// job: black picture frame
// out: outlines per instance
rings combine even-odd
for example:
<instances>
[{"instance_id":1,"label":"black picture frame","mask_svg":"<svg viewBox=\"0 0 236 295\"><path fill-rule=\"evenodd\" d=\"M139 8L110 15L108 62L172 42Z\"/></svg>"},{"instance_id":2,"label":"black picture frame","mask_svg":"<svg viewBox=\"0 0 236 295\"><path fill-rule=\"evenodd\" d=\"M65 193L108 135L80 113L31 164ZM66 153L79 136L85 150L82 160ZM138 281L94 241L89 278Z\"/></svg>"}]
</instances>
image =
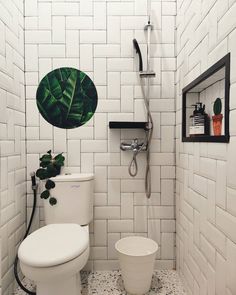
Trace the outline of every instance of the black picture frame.
<instances>
[{"instance_id":1,"label":"black picture frame","mask_svg":"<svg viewBox=\"0 0 236 295\"><path fill-rule=\"evenodd\" d=\"M226 55L207 70L183 89L182 92L182 142L215 142L228 143L230 139L229 128L229 113L230 109L229 105L230 95L230 53ZM217 72L224 67L225 69L225 101L224 118L225 122L224 127L224 135L219 136L207 135L192 137L186 137L186 122L187 118L186 117L187 97L187 93L192 89Z\"/></svg>"}]
</instances>

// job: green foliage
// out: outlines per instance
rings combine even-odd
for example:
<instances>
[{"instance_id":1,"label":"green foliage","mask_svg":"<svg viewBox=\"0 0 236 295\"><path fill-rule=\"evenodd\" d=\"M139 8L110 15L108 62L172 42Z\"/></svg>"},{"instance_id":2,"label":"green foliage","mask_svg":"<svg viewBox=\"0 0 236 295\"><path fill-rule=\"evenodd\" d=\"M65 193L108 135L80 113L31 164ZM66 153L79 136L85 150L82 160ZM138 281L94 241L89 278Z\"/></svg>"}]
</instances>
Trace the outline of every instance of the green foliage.
<instances>
[{"instance_id":1,"label":"green foliage","mask_svg":"<svg viewBox=\"0 0 236 295\"><path fill-rule=\"evenodd\" d=\"M36 173L36 176L42 180L47 179L49 177L48 173L46 169L38 169Z\"/></svg>"},{"instance_id":2,"label":"green foliage","mask_svg":"<svg viewBox=\"0 0 236 295\"><path fill-rule=\"evenodd\" d=\"M53 180L48 179L45 185L46 189L49 190L55 188L55 182L51 181Z\"/></svg>"},{"instance_id":3,"label":"green foliage","mask_svg":"<svg viewBox=\"0 0 236 295\"><path fill-rule=\"evenodd\" d=\"M214 103L213 110L215 115L217 115L221 114L222 108L222 103L220 98L217 98Z\"/></svg>"},{"instance_id":4,"label":"green foliage","mask_svg":"<svg viewBox=\"0 0 236 295\"><path fill-rule=\"evenodd\" d=\"M46 190L42 192L40 197L43 199L48 199L50 197L50 193L49 190Z\"/></svg>"},{"instance_id":5,"label":"green foliage","mask_svg":"<svg viewBox=\"0 0 236 295\"><path fill-rule=\"evenodd\" d=\"M41 179L39 180L43 180L47 179L45 186L46 190L41 193L41 198L44 199L49 199L49 202L52 206L57 204L57 200L53 197L50 196L50 190L54 188L55 188L55 182L49 179L52 177L54 177L60 174L61 167L64 166L64 162L65 158L62 153L59 154L54 157L52 156L51 151L50 149L49 151L40 158L40 167L36 172L36 176Z\"/></svg>"},{"instance_id":6,"label":"green foliage","mask_svg":"<svg viewBox=\"0 0 236 295\"><path fill-rule=\"evenodd\" d=\"M56 198L52 197L49 199L50 206L51 205L53 206L57 204L57 202Z\"/></svg>"},{"instance_id":7,"label":"green foliage","mask_svg":"<svg viewBox=\"0 0 236 295\"><path fill-rule=\"evenodd\" d=\"M97 92L93 82L85 73L72 68L60 68L49 73L41 81L37 91L37 105L40 112L46 121L55 126L68 129L75 128L84 125L95 113L97 105ZM45 162L48 160L45 157Z\"/></svg>"}]
</instances>

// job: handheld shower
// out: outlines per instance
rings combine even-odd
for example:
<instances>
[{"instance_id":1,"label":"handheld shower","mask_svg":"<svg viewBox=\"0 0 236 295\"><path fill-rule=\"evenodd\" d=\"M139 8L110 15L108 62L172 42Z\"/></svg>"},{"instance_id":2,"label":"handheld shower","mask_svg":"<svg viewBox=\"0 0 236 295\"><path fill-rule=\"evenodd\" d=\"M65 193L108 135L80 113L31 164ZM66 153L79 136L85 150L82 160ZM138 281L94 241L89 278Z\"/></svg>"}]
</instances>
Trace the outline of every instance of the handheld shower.
<instances>
[{"instance_id":1,"label":"handheld shower","mask_svg":"<svg viewBox=\"0 0 236 295\"><path fill-rule=\"evenodd\" d=\"M133 39L133 43L135 50L136 48L136 53L138 54L139 58L139 72L143 72L143 63L142 54L138 43L136 39Z\"/></svg>"},{"instance_id":2,"label":"handheld shower","mask_svg":"<svg viewBox=\"0 0 236 295\"><path fill-rule=\"evenodd\" d=\"M31 178L32 188L33 190L36 186L36 176L35 172L31 172L30 174Z\"/></svg>"}]
</instances>

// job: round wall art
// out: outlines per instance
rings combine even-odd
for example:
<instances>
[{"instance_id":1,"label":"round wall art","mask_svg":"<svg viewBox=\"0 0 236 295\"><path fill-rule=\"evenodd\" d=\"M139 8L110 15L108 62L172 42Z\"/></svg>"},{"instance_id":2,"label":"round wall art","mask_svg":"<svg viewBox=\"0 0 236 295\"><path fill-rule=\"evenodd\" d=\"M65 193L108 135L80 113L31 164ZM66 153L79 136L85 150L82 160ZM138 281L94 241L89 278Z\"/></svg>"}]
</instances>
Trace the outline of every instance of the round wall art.
<instances>
[{"instance_id":1,"label":"round wall art","mask_svg":"<svg viewBox=\"0 0 236 295\"><path fill-rule=\"evenodd\" d=\"M91 119L95 112L97 107L98 98L96 88L91 79L83 72L73 68L59 68L47 74L41 81L37 90L36 98L39 111L46 121L55 126L60 128L69 129L75 128L84 125L87 121Z\"/></svg>"}]
</instances>

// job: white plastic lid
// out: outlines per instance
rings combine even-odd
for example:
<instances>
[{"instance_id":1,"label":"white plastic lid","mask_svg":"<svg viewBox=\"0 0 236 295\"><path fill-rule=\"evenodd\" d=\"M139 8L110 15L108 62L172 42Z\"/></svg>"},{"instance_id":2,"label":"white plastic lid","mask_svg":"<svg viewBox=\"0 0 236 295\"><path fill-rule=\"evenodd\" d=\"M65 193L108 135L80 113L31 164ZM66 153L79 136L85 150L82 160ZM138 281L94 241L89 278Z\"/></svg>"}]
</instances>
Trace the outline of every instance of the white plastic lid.
<instances>
[{"instance_id":1,"label":"white plastic lid","mask_svg":"<svg viewBox=\"0 0 236 295\"><path fill-rule=\"evenodd\" d=\"M139 236L129 236L131 237L127 237L123 238L116 242L115 247L118 252L125 255L139 257L150 255L155 253L158 249L158 244L154 241L152 239Z\"/></svg>"},{"instance_id":2,"label":"white plastic lid","mask_svg":"<svg viewBox=\"0 0 236 295\"><path fill-rule=\"evenodd\" d=\"M84 252L89 245L89 238L88 231L77 224L50 224L39 229L34 232L27 237L21 244L19 248L18 253L19 259L25 264L34 267L50 267L65 263L69 261L74 259Z\"/></svg>"},{"instance_id":3,"label":"white plastic lid","mask_svg":"<svg viewBox=\"0 0 236 295\"><path fill-rule=\"evenodd\" d=\"M54 181L55 182L69 182L82 181L86 181L94 179L94 174L90 173L75 174L71 174L67 173L69 174L62 174L57 176L53 178L50 179Z\"/></svg>"}]
</instances>

